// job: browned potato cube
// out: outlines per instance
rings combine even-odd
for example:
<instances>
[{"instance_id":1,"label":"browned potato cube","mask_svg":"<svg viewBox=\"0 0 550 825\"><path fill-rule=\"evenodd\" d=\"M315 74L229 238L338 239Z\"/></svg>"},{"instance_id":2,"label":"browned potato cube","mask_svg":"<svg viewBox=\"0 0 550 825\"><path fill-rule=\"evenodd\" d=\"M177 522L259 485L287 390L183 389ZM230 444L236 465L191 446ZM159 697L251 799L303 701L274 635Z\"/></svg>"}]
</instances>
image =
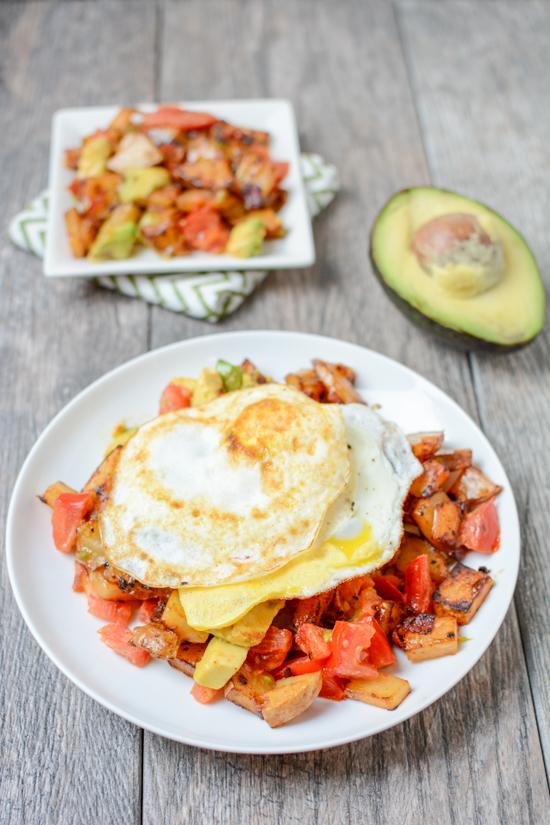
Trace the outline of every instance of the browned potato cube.
<instances>
[{"instance_id":1,"label":"browned potato cube","mask_svg":"<svg viewBox=\"0 0 550 825\"><path fill-rule=\"evenodd\" d=\"M471 503L479 503L495 496L502 491L502 487L494 483L477 467L471 466L462 473L450 488L449 492L461 501Z\"/></svg>"},{"instance_id":2,"label":"browned potato cube","mask_svg":"<svg viewBox=\"0 0 550 825\"><path fill-rule=\"evenodd\" d=\"M412 689L408 681L391 674L380 674L376 679L353 679L346 685L345 692L347 697L386 709L392 710L399 706Z\"/></svg>"},{"instance_id":3,"label":"browned potato cube","mask_svg":"<svg viewBox=\"0 0 550 825\"><path fill-rule=\"evenodd\" d=\"M262 703L263 697L267 692L275 687L275 681L273 677L267 674L262 674L254 671L245 664L230 680L225 687L224 693L226 699L260 716L262 715Z\"/></svg>"},{"instance_id":4,"label":"browned potato cube","mask_svg":"<svg viewBox=\"0 0 550 825\"><path fill-rule=\"evenodd\" d=\"M434 456L434 460L437 461L451 471L464 470L471 466L472 460L472 450L468 449L463 449L459 450L456 450L451 453L445 454L441 454Z\"/></svg>"},{"instance_id":5,"label":"browned potato cube","mask_svg":"<svg viewBox=\"0 0 550 825\"><path fill-rule=\"evenodd\" d=\"M442 445L444 438L444 433L441 431L435 431L433 432L420 432L411 434L407 436L408 440L411 445L412 450L414 454L422 463L433 456Z\"/></svg>"},{"instance_id":6,"label":"browned potato cube","mask_svg":"<svg viewBox=\"0 0 550 825\"><path fill-rule=\"evenodd\" d=\"M412 516L422 533L430 543L440 550L450 550L455 546L459 534L462 517L459 505L453 501L443 492L438 492L428 498L420 499L416 502L412 511Z\"/></svg>"},{"instance_id":7,"label":"browned potato cube","mask_svg":"<svg viewBox=\"0 0 550 825\"><path fill-rule=\"evenodd\" d=\"M321 690L322 682L321 672L317 672L295 676L279 680L273 689L264 694L262 701L262 716L272 728L281 726L303 713L310 706Z\"/></svg>"},{"instance_id":8,"label":"browned potato cube","mask_svg":"<svg viewBox=\"0 0 550 825\"><path fill-rule=\"evenodd\" d=\"M417 498L432 496L437 491L442 490L450 475L450 470L435 459L431 459L423 463L424 472L414 480L410 488L409 494Z\"/></svg>"},{"instance_id":9,"label":"browned potato cube","mask_svg":"<svg viewBox=\"0 0 550 825\"><path fill-rule=\"evenodd\" d=\"M163 612L161 619L164 624L178 635L180 639L186 641L194 643L200 643L205 642L208 638L208 632L196 630L188 624L183 608L180 601L178 591L174 590L170 595Z\"/></svg>"},{"instance_id":10,"label":"browned potato cube","mask_svg":"<svg viewBox=\"0 0 550 825\"><path fill-rule=\"evenodd\" d=\"M147 625L135 627L132 631L132 643L146 650L153 658L170 659L175 658L179 648L180 642L177 636L173 631L166 628L161 624L153 623L148 623Z\"/></svg>"},{"instance_id":11,"label":"browned potato cube","mask_svg":"<svg viewBox=\"0 0 550 825\"><path fill-rule=\"evenodd\" d=\"M447 655L454 655L458 649L458 628L456 618L448 616L440 616L436 617L430 614L420 614L416 616L407 618L394 632L392 637L394 642L404 650L410 661L421 661L436 658Z\"/></svg>"},{"instance_id":12,"label":"browned potato cube","mask_svg":"<svg viewBox=\"0 0 550 825\"><path fill-rule=\"evenodd\" d=\"M473 617L485 599L494 583L491 577L485 573L475 570L457 562L450 571L447 576L439 585L433 596L434 608L437 616L450 616L455 618L459 625L467 624Z\"/></svg>"},{"instance_id":13,"label":"browned potato cube","mask_svg":"<svg viewBox=\"0 0 550 825\"><path fill-rule=\"evenodd\" d=\"M112 476L120 457L120 452L122 448L119 446L112 450L97 468L84 486L83 491L96 491L101 498L107 494Z\"/></svg>"},{"instance_id":14,"label":"browned potato cube","mask_svg":"<svg viewBox=\"0 0 550 825\"><path fill-rule=\"evenodd\" d=\"M48 505L51 508L53 508L58 497L64 493L72 493L76 492L74 489L62 482L58 481L50 485L40 497L41 501Z\"/></svg>"},{"instance_id":15,"label":"browned potato cube","mask_svg":"<svg viewBox=\"0 0 550 825\"><path fill-rule=\"evenodd\" d=\"M414 536L405 534L398 553L392 562L397 568L399 572L403 575L408 564L419 555L427 555L429 563L429 570L432 580L437 583L441 581L447 576L448 570L448 561L445 555L437 550L425 540Z\"/></svg>"},{"instance_id":16,"label":"browned potato cube","mask_svg":"<svg viewBox=\"0 0 550 825\"><path fill-rule=\"evenodd\" d=\"M389 636L402 619L403 615L403 610L401 606L395 602L387 600L382 600L379 605L375 610L375 617L384 633Z\"/></svg>"},{"instance_id":17,"label":"browned potato cube","mask_svg":"<svg viewBox=\"0 0 550 825\"><path fill-rule=\"evenodd\" d=\"M167 661L171 666L187 675L192 677L197 664L203 656L206 648L206 643L198 644L183 642L179 647L175 657Z\"/></svg>"}]
</instances>

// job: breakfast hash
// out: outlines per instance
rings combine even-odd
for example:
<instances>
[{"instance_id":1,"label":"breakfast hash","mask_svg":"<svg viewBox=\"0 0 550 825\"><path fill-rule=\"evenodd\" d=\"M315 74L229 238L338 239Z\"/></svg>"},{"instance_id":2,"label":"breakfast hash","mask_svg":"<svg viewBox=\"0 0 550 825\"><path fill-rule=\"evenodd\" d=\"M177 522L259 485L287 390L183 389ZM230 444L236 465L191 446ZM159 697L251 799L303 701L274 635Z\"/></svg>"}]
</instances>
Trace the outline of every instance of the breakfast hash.
<instances>
[{"instance_id":1,"label":"breakfast hash","mask_svg":"<svg viewBox=\"0 0 550 825\"><path fill-rule=\"evenodd\" d=\"M274 383L248 359L238 366L221 359L196 378L173 378L161 394L158 416L140 427L117 426L103 461L79 493L60 481L51 485L40 498L52 508L53 541L58 551L75 556L73 590L86 596L89 613L106 623L98 632L104 644L139 668L158 658L193 679L192 694L199 703L211 703L223 697L263 718L273 728L300 716L318 696L335 702L348 698L391 710L402 704L412 688L399 674L394 648L400 648L412 663L458 653L461 627L474 617L494 584L488 570L463 564L468 551L492 555L499 548L500 532L495 499L501 491L475 464L469 448L445 450L443 431L405 434L364 402L357 390L352 368L315 359L311 367L287 375L284 384Z\"/></svg>"},{"instance_id":2,"label":"breakfast hash","mask_svg":"<svg viewBox=\"0 0 550 825\"><path fill-rule=\"evenodd\" d=\"M80 146L65 151L65 166L76 173L68 189L77 203L65 212L67 235L73 257L92 260L127 259L142 245L164 256L180 256L196 251L247 258L262 254L264 242L284 237L286 230L278 214L286 202L287 192L282 186L290 164L271 158L269 132L238 127L205 112L192 112L173 105L161 105L156 111L145 113L129 107L122 108L108 126L85 137Z\"/></svg>"}]
</instances>

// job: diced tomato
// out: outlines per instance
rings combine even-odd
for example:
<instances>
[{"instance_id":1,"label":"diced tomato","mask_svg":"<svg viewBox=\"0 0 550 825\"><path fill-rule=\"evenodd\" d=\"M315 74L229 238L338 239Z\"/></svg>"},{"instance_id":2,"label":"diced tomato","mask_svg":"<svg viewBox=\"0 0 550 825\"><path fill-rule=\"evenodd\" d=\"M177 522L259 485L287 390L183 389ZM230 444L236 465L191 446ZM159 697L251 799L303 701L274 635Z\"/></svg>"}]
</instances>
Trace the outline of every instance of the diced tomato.
<instances>
[{"instance_id":1,"label":"diced tomato","mask_svg":"<svg viewBox=\"0 0 550 825\"><path fill-rule=\"evenodd\" d=\"M224 252L229 236L229 231L216 211L208 207L204 207L189 214L182 219L179 225L187 242L193 249L216 253Z\"/></svg>"},{"instance_id":2,"label":"diced tomato","mask_svg":"<svg viewBox=\"0 0 550 825\"><path fill-rule=\"evenodd\" d=\"M152 619L153 614L158 604L158 599L147 599L149 600L142 601L137 614L137 619L141 624L145 624L149 623Z\"/></svg>"},{"instance_id":3,"label":"diced tomato","mask_svg":"<svg viewBox=\"0 0 550 825\"><path fill-rule=\"evenodd\" d=\"M156 112L148 113L144 115L140 126L145 129L161 128L170 128L177 129L181 131L189 131L207 128L217 122L217 118L208 113L187 111L175 106L166 105L158 108Z\"/></svg>"},{"instance_id":4,"label":"diced tomato","mask_svg":"<svg viewBox=\"0 0 550 825\"><path fill-rule=\"evenodd\" d=\"M461 527L459 543L471 550L483 553L493 553L499 548L500 532L498 513L493 498L476 507L464 517Z\"/></svg>"},{"instance_id":5,"label":"diced tomato","mask_svg":"<svg viewBox=\"0 0 550 825\"><path fill-rule=\"evenodd\" d=\"M163 391L160 399L159 410L159 414L163 414L191 406L192 396L191 391L187 388L178 384L173 383L169 383Z\"/></svg>"},{"instance_id":6,"label":"diced tomato","mask_svg":"<svg viewBox=\"0 0 550 825\"><path fill-rule=\"evenodd\" d=\"M399 589L397 585L398 581L397 577L388 574L384 575L379 574L375 574L372 576L376 590L382 598L402 603L406 600L403 594Z\"/></svg>"},{"instance_id":7,"label":"diced tomato","mask_svg":"<svg viewBox=\"0 0 550 825\"><path fill-rule=\"evenodd\" d=\"M405 569L405 597L407 606L414 614L426 613L430 612L431 597L433 590L433 586L429 571L429 560L427 555L421 554L412 560Z\"/></svg>"},{"instance_id":8,"label":"diced tomato","mask_svg":"<svg viewBox=\"0 0 550 825\"><path fill-rule=\"evenodd\" d=\"M292 631L271 626L260 644L250 648L247 658L247 662L254 670L271 671L277 669L282 665L292 645L293 639Z\"/></svg>"},{"instance_id":9,"label":"diced tomato","mask_svg":"<svg viewBox=\"0 0 550 825\"><path fill-rule=\"evenodd\" d=\"M133 611L133 605L128 602L120 602L103 599L90 592L88 595L88 612L100 619L112 623L127 627L132 617Z\"/></svg>"},{"instance_id":10,"label":"diced tomato","mask_svg":"<svg viewBox=\"0 0 550 825\"><path fill-rule=\"evenodd\" d=\"M368 663L368 650L375 632L372 622L347 622L337 621L334 626L331 641L331 655L326 664L326 669L343 678L374 678L378 672Z\"/></svg>"},{"instance_id":11,"label":"diced tomato","mask_svg":"<svg viewBox=\"0 0 550 825\"><path fill-rule=\"evenodd\" d=\"M138 667L142 667L149 663L151 656L147 651L132 644L131 639L131 630L119 624L114 623L103 626L98 632L103 642L115 652L119 655L125 658L132 664Z\"/></svg>"},{"instance_id":12,"label":"diced tomato","mask_svg":"<svg viewBox=\"0 0 550 825\"><path fill-rule=\"evenodd\" d=\"M86 567L78 561L75 561L74 578L72 587L73 591L78 592L85 592L87 584L88 578L88 572Z\"/></svg>"},{"instance_id":13,"label":"diced tomato","mask_svg":"<svg viewBox=\"0 0 550 825\"><path fill-rule=\"evenodd\" d=\"M61 493L57 498L54 505L52 515L53 540L57 549L65 553L70 553L74 549L78 527L93 508L97 497L93 491L80 493Z\"/></svg>"},{"instance_id":14,"label":"diced tomato","mask_svg":"<svg viewBox=\"0 0 550 825\"><path fill-rule=\"evenodd\" d=\"M342 701L345 697L345 693L344 688L345 682L331 671L326 668L324 668L322 672L322 687L319 695L324 698L334 701Z\"/></svg>"},{"instance_id":15,"label":"diced tomato","mask_svg":"<svg viewBox=\"0 0 550 825\"><path fill-rule=\"evenodd\" d=\"M379 607L382 602L382 598L377 594L375 590L370 588L365 590L360 594L357 614L362 618L368 616L374 616L375 610Z\"/></svg>"},{"instance_id":16,"label":"diced tomato","mask_svg":"<svg viewBox=\"0 0 550 825\"><path fill-rule=\"evenodd\" d=\"M203 686L195 682L191 690L191 694L200 704L208 704L214 702L223 695L223 689L215 689L205 686Z\"/></svg>"},{"instance_id":17,"label":"diced tomato","mask_svg":"<svg viewBox=\"0 0 550 825\"><path fill-rule=\"evenodd\" d=\"M325 637L325 633L324 629L316 625L309 623L304 623L298 628L295 638L296 643L311 659L318 660L327 659L331 652L330 644Z\"/></svg>"},{"instance_id":18,"label":"diced tomato","mask_svg":"<svg viewBox=\"0 0 550 825\"><path fill-rule=\"evenodd\" d=\"M294 611L293 622L294 627L298 628L302 624L306 622L315 623L319 622L333 597L333 591L326 591L315 596L297 600Z\"/></svg>"},{"instance_id":19,"label":"diced tomato","mask_svg":"<svg viewBox=\"0 0 550 825\"><path fill-rule=\"evenodd\" d=\"M345 581L338 585L334 594L333 607L338 612L342 614L344 618L349 618L351 613L359 606L360 595L365 589L373 587L373 582L371 577L367 575L358 577Z\"/></svg>"},{"instance_id":20,"label":"diced tomato","mask_svg":"<svg viewBox=\"0 0 550 825\"><path fill-rule=\"evenodd\" d=\"M369 662L373 667L377 669L389 666L396 663L396 658L391 645L386 635L377 621L372 617L366 617L361 620L373 626L374 630L374 634L372 637L368 651L368 656Z\"/></svg>"},{"instance_id":21,"label":"diced tomato","mask_svg":"<svg viewBox=\"0 0 550 825\"><path fill-rule=\"evenodd\" d=\"M288 663L288 669L293 676L316 672L322 669L323 660L315 660L311 659L307 656L303 656L295 659Z\"/></svg>"},{"instance_id":22,"label":"diced tomato","mask_svg":"<svg viewBox=\"0 0 550 825\"><path fill-rule=\"evenodd\" d=\"M289 170L289 162L273 162L272 164L275 177L275 185L278 186L287 175Z\"/></svg>"}]
</instances>

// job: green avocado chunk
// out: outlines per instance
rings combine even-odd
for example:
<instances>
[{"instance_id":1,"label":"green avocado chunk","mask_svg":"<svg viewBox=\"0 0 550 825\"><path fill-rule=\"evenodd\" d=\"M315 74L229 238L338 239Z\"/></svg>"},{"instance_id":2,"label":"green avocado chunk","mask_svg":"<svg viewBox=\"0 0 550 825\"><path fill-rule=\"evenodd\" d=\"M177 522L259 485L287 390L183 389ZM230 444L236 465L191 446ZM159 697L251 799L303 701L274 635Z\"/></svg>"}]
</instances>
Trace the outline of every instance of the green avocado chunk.
<instances>
[{"instance_id":1,"label":"green avocado chunk","mask_svg":"<svg viewBox=\"0 0 550 825\"><path fill-rule=\"evenodd\" d=\"M536 261L525 239L501 215L479 202L453 192L431 187L419 187L398 192L385 205L376 219L371 234L370 253L375 273L392 301L409 319L462 349L512 350L531 341L543 328L545 301L543 285Z\"/></svg>"},{"instance_id":2,"label":"green avocado chunk","mask_svg":"<svg viewBox=\"0 0 550 825\"><path fill-rule=\"evenodd\" d=\"M266 232L265 225L261 219L254 217L250 217L240 222L231 230L228 242L225 250L228 255L232 255L237 257L246 258L261 254L263 247L263 242Z\"/></svg>"},{"instance_id":3,"label":"green avocado chunk","mask_svg":"<svg viewBox=\"0 0 550 825\"><path fill-rule=\"evenodd\" d=\"M85 142L82 149L78 163L77 174L79 178L86 178L99 175L106 171L106 164L111 152L111 145L107 138L103 135L96 135Z\"/></svg>"},{"instance_id":4,"label":"green avocado chunk","mask_svg":"<svg viewBox=\"0 0 550 825\"><path fill-rule=\"evenodd\" d=\"M194 679L198 684L215 689L222 688L239 669L245 661L248 651L246 647L233 644L221 638L213 637L206 648L201 659L196 666L194 673Z\"/></svg>"},{"instance_id":5,"label":"green avocado chunk","mask_svg":"<svg viewBox=\"0 0 550 825\"><path fill-rule=\"evenodd\" d=\"M111 259L122 259L127 258L131 255L137 235L140 210L132 204L124 204L115 208L107 219L102 225L88 253L88 258L92 260Z\"/></svg>"},{"instance_id":6,"label":"green avocado chunk","mask_svg":"<svg viewBox=\"0 0 550 825\"><path fill-rule=\"evenodd\" d=\"M119 198L122 203L127 203L140 200L144 200L157 189L170 184L171 177L167 169L160 167L150 167L148 168L141 168L129 169L124 172L124 180L119 188Z\"/></svg>"}]
</instances>

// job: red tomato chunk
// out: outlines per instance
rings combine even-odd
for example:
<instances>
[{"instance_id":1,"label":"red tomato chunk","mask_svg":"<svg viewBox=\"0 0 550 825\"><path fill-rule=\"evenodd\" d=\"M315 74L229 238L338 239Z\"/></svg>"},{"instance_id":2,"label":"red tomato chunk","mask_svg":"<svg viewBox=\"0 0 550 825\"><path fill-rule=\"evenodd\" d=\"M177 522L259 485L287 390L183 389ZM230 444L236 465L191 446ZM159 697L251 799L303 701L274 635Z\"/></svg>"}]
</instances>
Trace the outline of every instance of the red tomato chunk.
<instances>
[{"instance_id":1,"label":"red tomato chunk","mask_svg":"<svg viewBox=\"0 0 550 825\"><path fill-rule=\"evenodd\" d=\"M411 561L407 566L405 570L405 597L407 606L414 614L426 613L430 612L431 597L433 588L429 570L429 561L427 555L421 554Z\"/></svg>"},{"instance_id":2,"label":"red tomato chunk","mask_svg":"<svg viewBox=\"0 0 550 825\"><path fill-rule=\"evenodd\" d=\"M160 399L159 410L159 414L163 414L191 406L192 394L190 390L184 387L174 383L169 383L164 390Z\"/></svg>"},{"instance_id":3,"label":"red tomato chunk","mask_svg":"<svg viewBox=\"0 0 550 825\"><path fill-rule=\"evenodd\" d=\"M57 549L65 553L73 552L76 540L78 527L94 507L96 497L94 491L80 493L61 493L57 498L53 507L52 518L53 540Z\"/></svg>"},{"instance_id":4,"label":"red tomato chunk","mask_svg":"<svg viewBox=\"0 0 550 825\"><path fill-rule=\"evenodd\" d=\"M150 654L146 651L133 645L131 641L131 630L122 626L114 623L105 625L98 632L103 642L116 653L125 658L132 664L138 667L142 667L148 664L151 658Z\"/></svg>"},{"instance_id":5,"label":"red tomato chunk","mask_svg":"<svg viewBox=\"0 0 550 825\"><path fill-rule=\"evenodd\" d=\"M200 685L198 683L194 683L191 693L195 700L202 704L209 704L215 701L223 695L223 689L215 689Z\"/></svg>"},{"instance_id":6,"label":"red tomato chunk","mask_svg":"<svg viewBox=\"0 0 550 825\"><path fill-rule=\"evenodd\" d=\"M344 678L373 678L377 676L377 671L368 663L368 650L375 632L373 624L367 621L361 623L337 621L334 626L331 642L331 655L326 664L326 668L335 675Z\"/></svg>"},{"instance_id":7,"label":"red tomato chunk","mask_svg":"<svg viewBox=\"0 0 550 825\"><path fill-rule=\"evenodd\" d=\"M260 644L250 648L247 658L247 662L254 670L272 671L280 667L284 662L293 642L293 635L290 630L282 629L271 626Z\"/></svg>"},{"instance_id":8,"label":"red tomato chunk","mask_svg":"<svg viewBox=\"0 0 550 825\"><path fill-rule=\"evenodd\" d=\"M128 602L120 602L101 598L90 592L88 595L88 612L102 620L127 627L132 618L133 608L132 604Z\"/></svg>"},{"instance_id":9,"label":"red tomato chunk","mask_svg":"<svg viewBox=\"0 0 550 825\"><path fill-rule=\"evenodd\" d=\"M327 659L331 652L330 644L325 637L325 633L324 629L316 625L309 623L304 623L297 630L295 639L296 643L311 659L318 660Z\"/></svg>"},{"instance_id":10,"label":"red tomato chunk","mask_svg":"<svg viewBox=\"0 0 550 825\"><path fill-rule=\"evenodd\" d=\"M499 519L494 500L491 499L479 505L465 516L462 523L459 542L470 550L485 553L493 553L498 549L500 537Z\"/></svg>"}]
</instances>

